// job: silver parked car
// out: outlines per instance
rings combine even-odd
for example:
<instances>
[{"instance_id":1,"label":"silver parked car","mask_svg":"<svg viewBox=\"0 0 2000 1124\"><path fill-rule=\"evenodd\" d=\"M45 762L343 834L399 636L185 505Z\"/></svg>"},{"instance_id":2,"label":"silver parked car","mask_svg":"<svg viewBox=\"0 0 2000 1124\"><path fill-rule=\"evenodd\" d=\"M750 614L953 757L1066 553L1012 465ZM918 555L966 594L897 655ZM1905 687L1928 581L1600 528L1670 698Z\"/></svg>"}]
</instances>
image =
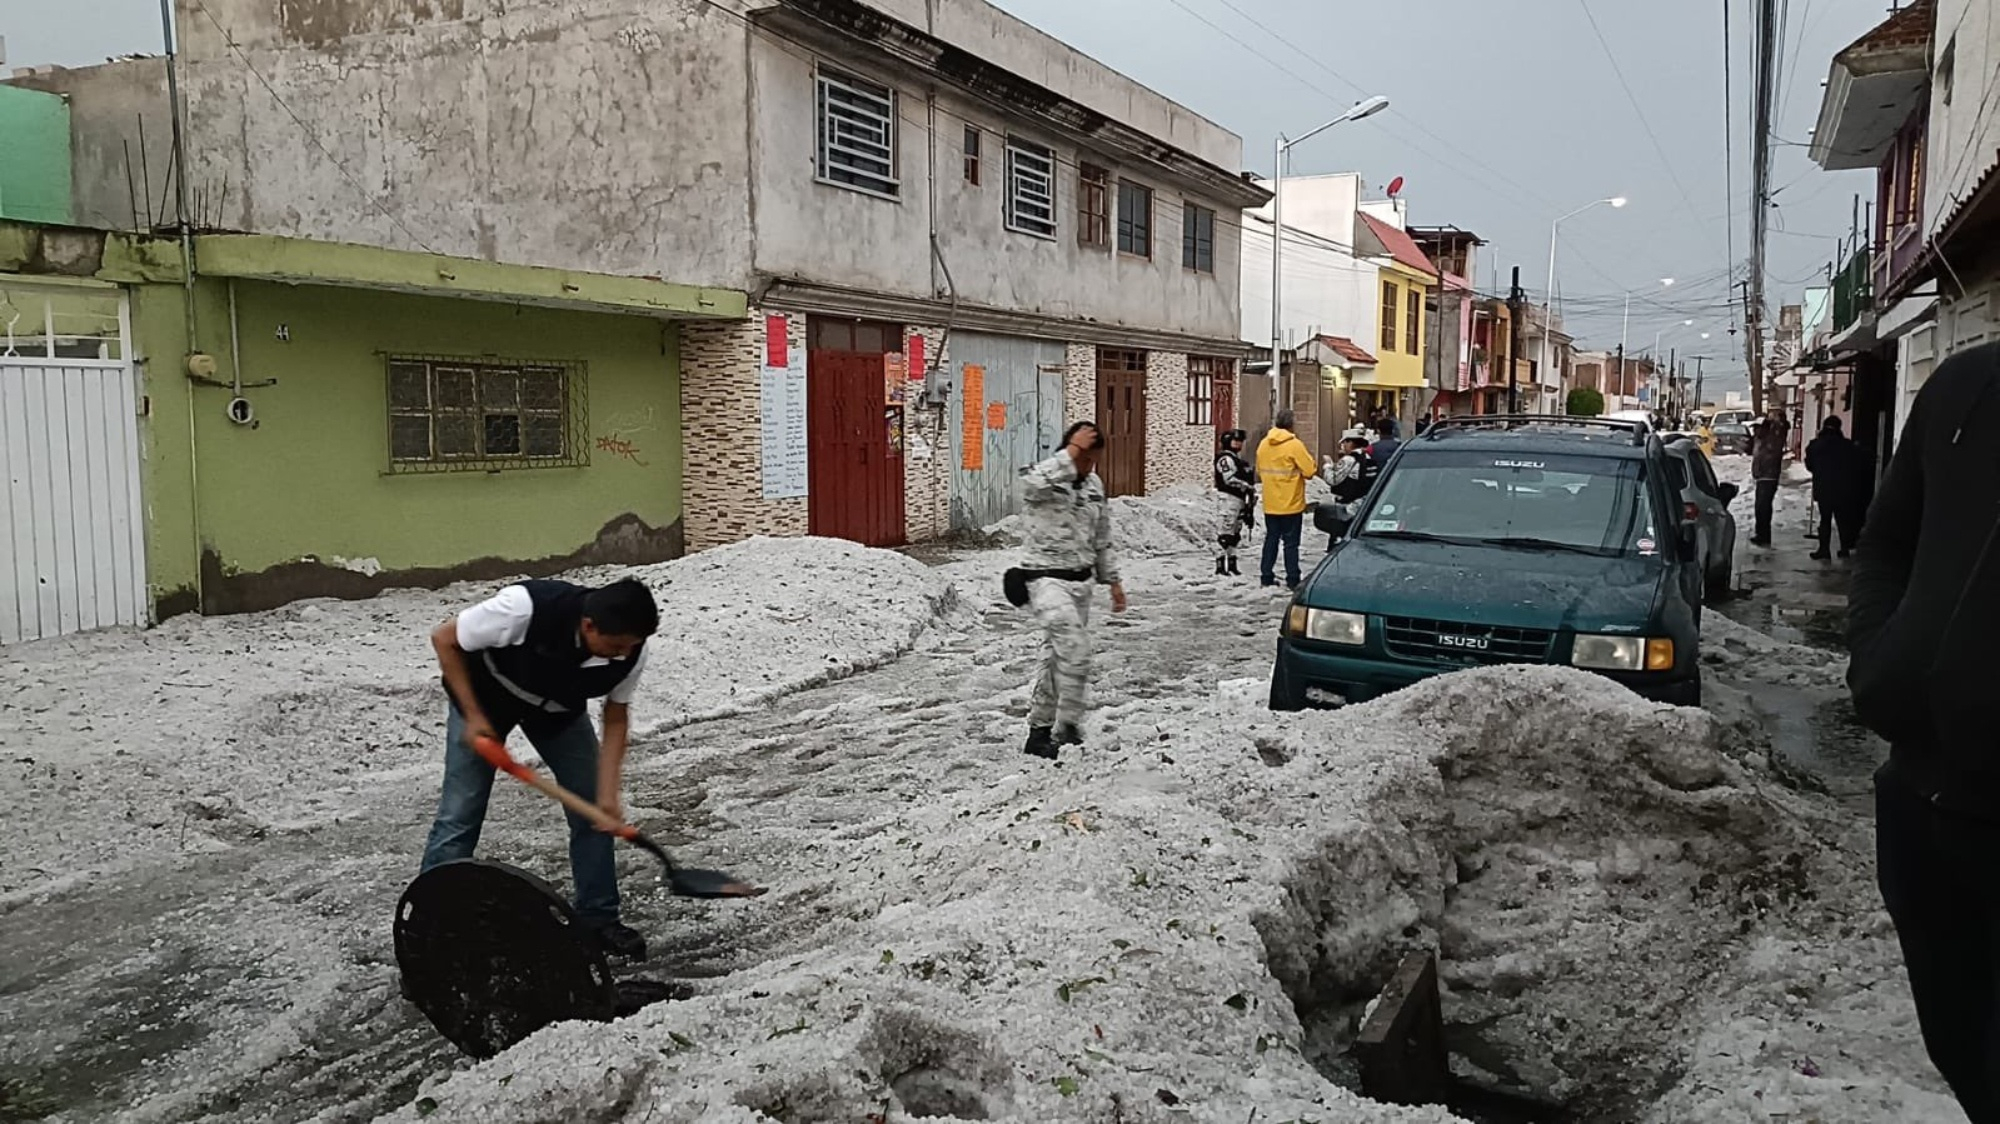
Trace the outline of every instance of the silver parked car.
<instances>
[{"instance_id":1,"label":"silver parked car","mask_svg":"<svg viewBox=\"0 0 2000 1124\"><path fill-rule=\"evenodd\" d=\"M1683 503L1683 518L1695 525L1707 601L1724 599L1731 593L1737 525L1728 505L1740 494L1737 484L1719 482L1707 457L1702 453L1697 439L1689 435L1677 434L1666 437L1665 446L1674 486Z\"/></svg>"}]
</instances>

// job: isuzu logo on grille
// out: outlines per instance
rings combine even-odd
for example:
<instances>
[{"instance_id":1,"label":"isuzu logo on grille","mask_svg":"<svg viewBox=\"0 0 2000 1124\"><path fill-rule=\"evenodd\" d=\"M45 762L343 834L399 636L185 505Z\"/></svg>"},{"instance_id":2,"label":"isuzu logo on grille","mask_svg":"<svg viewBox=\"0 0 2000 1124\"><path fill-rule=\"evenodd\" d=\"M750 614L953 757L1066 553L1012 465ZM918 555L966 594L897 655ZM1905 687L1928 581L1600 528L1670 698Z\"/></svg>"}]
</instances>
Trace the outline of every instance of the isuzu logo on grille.
<instances>
[{"instance_id":1,"label":"isuzu logo on grille","mask_svg":"<svg viewBox=\"0 0 2000 1124\"><path fill-rule=\"evenodd\" d=\"M1437 638L1438 644L1442 647L1480 651L1487 650L1490 645L1490 639L1483 637L1477 637L1440 634Z\"/></svg>"}]
</instances>

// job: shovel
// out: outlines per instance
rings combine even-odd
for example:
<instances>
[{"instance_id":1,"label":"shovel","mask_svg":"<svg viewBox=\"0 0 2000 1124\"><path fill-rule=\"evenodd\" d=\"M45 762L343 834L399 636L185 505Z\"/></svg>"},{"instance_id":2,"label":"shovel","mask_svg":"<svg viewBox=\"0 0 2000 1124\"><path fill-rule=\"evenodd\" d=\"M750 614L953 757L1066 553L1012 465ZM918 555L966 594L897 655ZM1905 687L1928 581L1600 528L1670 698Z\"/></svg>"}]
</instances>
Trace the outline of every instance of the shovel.
<instances>
[{"instance_id":1,"label":"shovel","mask_svg":"<svg viewBox=\"0 0 2000 1124\"><path fill-rule=\"evenodd\" d=\"M624 840L650 853L663 864L669 887L675 895L694 898L744 898L758 896L766 892L722 871L678 867L663 848L633 826L617 819L533 769L513 760L501 741L482 737L473 740L473 748L480 757L497 769L513 776L562 804L567 809L607 833Z\"/></svg>"}]
</instances>

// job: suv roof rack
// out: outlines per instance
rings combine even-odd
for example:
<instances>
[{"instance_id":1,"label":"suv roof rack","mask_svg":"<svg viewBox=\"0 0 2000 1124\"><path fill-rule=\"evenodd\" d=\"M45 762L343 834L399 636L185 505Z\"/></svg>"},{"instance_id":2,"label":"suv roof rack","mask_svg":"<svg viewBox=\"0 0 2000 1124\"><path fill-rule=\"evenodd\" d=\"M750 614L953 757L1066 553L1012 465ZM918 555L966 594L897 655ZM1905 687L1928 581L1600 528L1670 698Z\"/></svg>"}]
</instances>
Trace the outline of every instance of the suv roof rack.
<instances>
[{"instance_id":1,"label":"suv roof rack","mask_svg":"<svg viewBox=\"0 0 2000 1124\"><path fill-rule=\"evenodd\" d=\"M1438 420L1427 429L1422 439L1434 441L1450 430L1513 429L1528 426L1556 426L1629 434L1635 447L1644 445L1651 428L1644 421L1546 414L1524 414L1459 415Z\"/></svg>"}]
</instances>

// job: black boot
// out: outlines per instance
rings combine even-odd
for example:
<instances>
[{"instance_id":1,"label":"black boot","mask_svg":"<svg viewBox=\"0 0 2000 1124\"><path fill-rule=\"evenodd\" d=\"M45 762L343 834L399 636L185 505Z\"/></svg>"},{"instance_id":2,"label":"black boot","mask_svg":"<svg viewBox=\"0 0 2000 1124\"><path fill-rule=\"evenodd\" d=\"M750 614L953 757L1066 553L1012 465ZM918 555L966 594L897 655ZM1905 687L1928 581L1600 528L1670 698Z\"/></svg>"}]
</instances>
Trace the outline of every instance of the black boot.
<instances>
[{"instance_id":1,"label":"black boot","mask_svg":"<svg viewBox=\"0 0 2000 1124\"><path fill-rule=\"evenodd\" d=\"M1219 557L1216 561L1215 568L1215 572L1217 576L1226 576L1227 572L1227 564L1225 559Z\"/></svg>"},{"instance_id":2,"label":"black boot","mask_svg":"<svg viewBox=\"0 0 2000 1124\"><path fill-rule=\"evenodd\" d=\"M1031 727L1024 749L1026 754L1054 761L1058 755L1052 727Z\"/></svg>"},{"instance_id":3,"label":"black boot","mask_svg":"<svg viewBox=\"0 0 2000 1124\"><path fill-rule=\"evenodd\" d=\"M1073 724L1062 724L1055 728L1053 736L1053 744L1058 749L1067 746L1083 744L1083 736L1077 726Z\"/></svg>"},{"instance_id":4,"label":"black boot","mask_svg":"<svg viewBox=\"0 0 2000 1124\"><path fill-rule=\"evenodd\" d=\"M1241 576L1237 558L1233 556L1227 559L1227 571L1229 576Z\"/></svg>"},{"instance_id":5,"label":"black boot","mask_svg":"<svg viewBox=\"0 0 2000 1124\"><path fill-rule=\"evenodd\" d=\"M591 933L608 956L622 957L635 962L646 960L647 947L643 936L630 927L614 920L608 923L590 926Z\"/></svg>"}]
</instances>

